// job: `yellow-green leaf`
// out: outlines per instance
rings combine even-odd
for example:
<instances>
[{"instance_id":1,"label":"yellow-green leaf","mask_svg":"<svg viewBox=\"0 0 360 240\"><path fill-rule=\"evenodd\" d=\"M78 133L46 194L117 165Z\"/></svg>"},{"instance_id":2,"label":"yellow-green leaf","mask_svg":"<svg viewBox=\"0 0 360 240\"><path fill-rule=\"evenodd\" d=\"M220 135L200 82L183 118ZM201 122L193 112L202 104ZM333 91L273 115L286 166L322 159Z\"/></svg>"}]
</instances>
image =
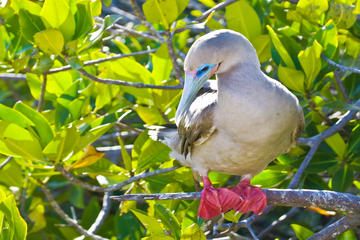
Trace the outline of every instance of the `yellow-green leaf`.
<instances>
[{"instance_id":1,"label":"yellow-green leaf","mask_svg":"<svg viewBox=\"0 0 360 240\"><path fill-rule=\"evenodd\" d=\"M67 18L69 13L71 13L70 8L69 2L66 0L46 0L41 10L40 15L47 26L47 27L58 28L65 22Z\"/></svg>"},{"instance_id":2,"label":"yellow-green leaf","mask_svg":"<svg viewBox=\"0 0 360 240\"><path fill-rule=\"evenodd\" d=\"M36 33L34 36L35 43L39 46L40 49L46 53L51 54L60 54L63 48L64 44L64 39L62 34L59 30L53 29L46 29L46 30Z\"/></svg>"},{"instance_id":3,"label":"yellow-green leaf","mask_svg":"<svg viewBox=\"0 0 360 240\"><path fill-rule=\"evenodd\" d=\"M205 235L202 231L197 224L193 223L195 224L193 224L185 229L182 233L181 238L181 240L206 240L206 236Z\"/></svg>"},{"instance_id":4,"label":"yellow-green leaf","mask_svg":"<svg viewBox=\"0 0 360 240\"><path fill-rule=\"evenodd\" d=\"M305 79L305 83L308 89L309 88L310 88L316 77L320 71L321 69L321 62L320 55L322 51L322 46L315 40L313 43L313 45L309 47L305 50L300 51L298 55L299 60L302 67L305 73L306 78Z\"/></svg>"},{"instance_id":5,"label":"yellow-green leaf","mask_svg":"<svg viewBox=\"0 0 360 240\"><path fill-rule=\"evenodd\" d=\"M147 0L143 5L143 10L146 18L149 22L154 23L160 23L166 27L168 29L172 22L175 21L178 15L177 1L175 0Z\"/></svg>"},{"instance_id":6,"label":"yellow-green leaf","mask_svg":"<svg viewBox=\"0 0 360 240\"><path fill-rule=\"evenodd\" d=\"M295 65L291 57L284 46L275 32L271 27L271 26L268 25L266 26L268 30L273 44L275 48L284 62L288 67L295 68Z\"/></svg>"},{"instance_id":7,"label":"yellow-green leaf","mask_svg":"<svg viewBox=\"0 0 360 240\"><path fill-rule=\"evenodd\" d=\"M300 93L304 93L304 78L305 80L304 74L302 71L287 67L283 67L281 64L278 69L278 73L279 79L284 85L292 90L296 91Z\"/></svg>"},{"instance_id":8,"label":"yellow-green leaf","mask_svg":"<svg viewBox=\"0 0 360 240\"><path fill-rule=\"evenodd\" d=\"M261 34L261 25L260 20L256 12L249 3L245 0L241 0L226 7L226 10L225 14L228 28L237 31L241 33L250 40L255 37Z\"/></svg>"},{"instance_id":9,"label":"yellow-green leaf","mask_svg":"<svg viewBox=\"0 0 360 240\"><path fill-rule=\"evenodd\" d=\"M270 39L269 35L265 34L254 37L251 41L252 44L256 50L258 56L261 63L265 62L269 60L271 56L270 45Z\"/></svg>"}]
</instances>

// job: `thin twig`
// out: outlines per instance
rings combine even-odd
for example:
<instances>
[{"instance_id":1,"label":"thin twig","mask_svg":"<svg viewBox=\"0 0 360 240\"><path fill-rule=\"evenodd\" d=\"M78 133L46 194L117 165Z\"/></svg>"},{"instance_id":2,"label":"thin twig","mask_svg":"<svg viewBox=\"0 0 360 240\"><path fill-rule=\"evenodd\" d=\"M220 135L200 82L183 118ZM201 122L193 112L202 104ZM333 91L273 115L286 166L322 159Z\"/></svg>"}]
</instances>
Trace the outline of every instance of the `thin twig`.
<instances>
[{"instance_id":1,"label":"thin twig","mask_svg":"<svg viewBox=\"0 0 360 240\"><path fill-rule=\"evenodd\" d=\"M82 64L85 66L93 65L122 58L141 55L147 54L151 53L156 52L157 49L151 49L147 50L135 52L128 54L118 54L111 56L103 58L92 60L86 61ZM23 74L3 73L1 74L0 75L0 80L11 80L24 81L26 80L26 76L27 75ZM64 71L72 70L73 69L70 65L66 65L58 68L51 69L45 74L52 74Z\"/></svg>"},{"instance_id":2,"label":"thin twig","mask_svg":"<svg viewBox=\"0 0 360 240\"><path fill-rule=\"evenodd\" d=\"M38 102L37 111L40 112L42 111L42 109L44 101L46 89L47 81L47 75L45 72L43 75L43 82L41 88L41 92L40 97Z\"/></svg>"},{"instance_id":3,"label":"thin twig","mask_svg":"<svg viewBox=\"0 0 360 240\"><path fill-rule=\"evenodd\" d=\"M262 239L261 238L263 237L270 231L275 227L282 222L295 215L299 210L299 208L295 207L293 207L285 214L281 216L276 220L274 221L268 226L264 229L258 234L258 238Z\"/></svg>"},{"instance_id":4,"label":"thin twig","mask_svg":"<svg viewBox=\"0 0 360 240\"><path fill-rule=\"evenodd\" d=\"M147 50L135 52L128 54L118 54L111 56L103 58L92 60L86 61L82 64L85 66L93 65L101 63L108 61L112 61L114 60L123 58L128 57L142 55L151 53L156 52L157 49L151 49ZM70 65L66 65L58 68L50 69L47 73L47 74L51 74L69 70L73 69L72 68Z\"/></svg>"},{"instance_id":5,"label":"thin twig","mask_svg":"<svg viewBox=\"0 0 360 240\"><path fill-rule=\"evenodd\" d=\"M272 206L286 206L307 207L314 206L325 209L337 211L343 211L353 215L360 214L360 197L356 196L352 194L321 190L311 190L303 189L299 190L287 189L263 189L267 196L268 204ZM188 193L166 193L144 194L131 194L116 196L112 196L111 199L119 201L127 201L150 200L195 200L200 199L201 192L190 192Z\"/></svg>"},{"instance_id":6,"label":"thin twig","mask_svg":"<svg viewBox=\"0 0 360 240\"><path fill-rule=\"evenodd\" d=\"M167 31L167 40L166 38L168 50L170 58L172 62L172 63L176 78L180 81L180 85L184 85L184 80L182 76L182 71L181 71L179 66L176 60L177 59L175 51L173 45L171 32Z\"/></svg>"},{"instance_id":7,"label":"thin twig","mask_svg":"<svg viewBox=\"0 0 360 240\"><path fill-rule=\"evenodd\" d=\"M351 110L346 113L343 117L343 118L336 122L335 124L319 134L309 138L302 138L298 140L299 145L300 144L305 144L311 146L310 150L306 156L304 160L298 170L291 182L289 186L289 188L296 188L301 178L303 173L310 162L316 151L319 145L322 141L338 132L341 129L353 118L358 111L356 110ZM360 100L359 100L353 105L356 106L360 106Z\"/></svg>"},{"instance_id":8,"label":"thin twig","mask_svg":"<svg viewBox=\"0 0 360 240\"><path fill-rule=\"evenodd\" d=\"M162 89L173 90L182 89L182 85L178 84L179 85L156 85L152 84L136 83L119 80L109 79L105 79L99 78L95 76L90 74L83 69L77 69L78 72L82 75L94 81L99 82L105 84L111 84L115 85L128 86L138 88L143 88Z\"/></svg>"},{"instance_id":9,"label":"thin twig","mask_svg":"<svg viewBox=\"0 0 360 240\"><path fill-rule=\"evenodd\" d=\"M97 232L104 222L106 218L110 212L111 206L111 202L110 200L111 194L110 192L106 192L105 194L104 192L103 203L102 208L97 217L95 221L91 226L88 231L91 233L93 233Z\"/></svg>"},{"instance_id":10,"label":"thin twig","mask_svg":"<svg viewBox=\"0 0 360 240\"><path fill-rule=\"evenodd\" d=\"M334 239L342 233L346 231L355 225L360 223L358 218L356 219L351 218L347 216L343 217L337 221L331 224L320 231L316 233L307 240L321 240Z\"/></svg>"},{"instance_id":11,"label":"thin twig","mask_svg":"<svg viewBox=\"0 0 360 240\"><path fill-rule=\"evenodd\" d=\"M154 37L156 37L159 41L163 42L164 41L162 37L154 28L151 24L151 23L146 20L144 15L143 14L136 1L134 0L130 0L130 4L133 9L135 14L139 19L142 23L143 24L147 27Z\"/></svg>"},{"instance_id":12,"label":"thin twig","mask_svg":"<svg viewBox=\"0 0 360 240\"><path fill-rule=\"evenodd\" d=\"M0 76L0 80L11 81L15 80L18 81L26 81L26 76L25 74L21 74L7 73L1 73Z\"/></svg>"},{"instance_id":13,"label":"thin twig","mask_svg":"<svg viewBox=\"0 0 360 240\"><path fill-rule=\"evenodd\" d=\"M0 165L0 170L6 166L12 159L14 157L10 156L6 158Z\"/></svg>"},{"instance_id":14,"label":"thin twig","mask_svg":"<svg viewBox=\"0 0 360 240\"><path fill-rule=\"evenodd\" d=\"M288 188L293 189L297 187L304 172L311 160L315 154L318 148L320 141L319 143L315 143L311 148L307 154L305 158L301 164L295 175L291 181L288 187Z\"/></svg>"},{"instance_id":15,"label":"thin twig","mask_svg":"<svg viewBox=\"0 0 360 240\"><path fill-rule=\"evenodd\" d=\"M334 76L336 83L338 86L341 94L347 103L351 103L349 99L348 94L347 94L344 86L339 74L339 70L335 70L334 72Z\"/></svg>"},{"instance_id":16,"label":"thin twig","mask_svg":"<svg viewBox=\"0 0 360 240\"><path fill-rule=\"evenodd\" d=\"M135 132L138 133L142 133L144 130L138 128L132 127L128 125L118 121L117 123L116 121L116 124L119 128L124 129L130 130Z\"/></svg>"},{"instance_id":17,"label":"thin twig","mask_svg":"<svg viewBox=\"0 0 360 240\"><path fill-rule=\"evenodd\" d=\"M205 12L200 16L195 19L195 21L200 22L207 18L211 13L211 12L216 11L222 9L231 4L238 1L239 0L227 0L223 2L222 2L211 8Z\"/></svg>"},{"instance_id":18,"label":"thin twig","mask_svg":"<svg viewBox=\"0 0 360 240\"><path fill-rule=\"evenodd\" d=\"M336 67L342 70L343 71L349 71L355 73L360 74L360 70L355 68L350 67L343 65L339 64L332 60L327 57L322 53L321 56L325 61L331 65Z\"/></svg>"},{"instance_id":19,"label":"thin twig","mask_svg":"<svg viewBox=\"0 0 360 240\"><path fill-rule=\"evenodd\" d=\"M74 220L67 215L61 208L58 204L53 197L50 192L44 184L40 183L40 188L41 186L42 190L52 206L56 213L72 227L85 236L96 240L104 240L107 239L97 235L96 235L86 230L81 226Z\"/></svg>"},{"instance_id":20,"label":"thin twig","mask_svg":"<svg viewBox=\"0 0 360 240\"><path fill-rule=\"evenodd\" d=\"M179 167L175 167L160 169L153 171L149 172L145 172L130 178L118 184L112 185L108 187L101 187L93 185L83 182L64 169L61 165L56 165L56 169L66 178L71 182L80 186L90 191L99 192L112 192L118 190L122 188L126 185L139 180L142 179L152 176L156 175L173 171L177 169Z\"/></svg>"}]
</instances>

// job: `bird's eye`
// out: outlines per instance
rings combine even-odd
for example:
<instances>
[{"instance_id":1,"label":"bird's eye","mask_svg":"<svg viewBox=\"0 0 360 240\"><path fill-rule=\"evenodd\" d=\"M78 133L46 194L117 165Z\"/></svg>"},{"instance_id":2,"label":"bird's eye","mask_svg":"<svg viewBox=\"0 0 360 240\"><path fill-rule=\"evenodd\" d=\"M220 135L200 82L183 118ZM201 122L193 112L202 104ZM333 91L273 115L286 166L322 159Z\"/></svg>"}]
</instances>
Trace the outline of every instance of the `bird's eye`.
<instances>
[{"instance_id":1,"label":"bird's eye","mask_svg":"<svg viewBox=\"0 0 360 240\"><path fill-rule=\"evenodd\" d=\"M198 75L196 76L199 76L203 74L207 71L209 70L209 66L207 65L202 65L204 66L200 67L196 74Z\"/></svg>"},{"instance_id":2,"label":"bird's eye","mask_svg":"<svg viewBox=\"0 0 360 240\"><path fill-rule=\"evenodd\" d=\"M210 66L206 65L204 66L199 70L202 72L204 72L208 70L210 68L208 67Z\"/></svg>"}]
</instances>

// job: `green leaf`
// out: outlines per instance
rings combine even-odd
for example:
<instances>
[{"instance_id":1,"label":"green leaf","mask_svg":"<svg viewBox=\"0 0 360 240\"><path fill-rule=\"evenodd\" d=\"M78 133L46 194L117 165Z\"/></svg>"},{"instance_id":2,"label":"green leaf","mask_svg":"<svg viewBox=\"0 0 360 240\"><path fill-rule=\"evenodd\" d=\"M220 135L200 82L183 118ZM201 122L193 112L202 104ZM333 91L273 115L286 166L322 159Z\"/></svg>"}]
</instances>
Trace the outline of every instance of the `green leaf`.
<instances>
[{"instance_id":1,"label":"green leaf","mask_svg":"<svg viewBox=\"0 0 360 240\"><path fill-rule=\"evenodd\" d=\"M65 22L68 17L68 14L71 13L70 8L69 2L66 0L46 0L44 3L40 13L40 15L47 26L47 27L58 28Z\"/></svg>"},{"instance_id":2,"label":"green leaf","mask_svg":"<svg viewBox=\"0 0 360 240\"><path fill-rule=\"evenodd\" d=\"M195 224L193 224L185 229L182 233L181 238L181 240L206 240L206 236L205 235L198 225L194 223Z\"/></svg>"},{"instance_id":3,"label":"green leaf","mask_svg":"<svg viewBox=\"0 0 360 240\"><path fill-rule=\"evenodd\" d=\"M252 39L251 42L256 50L258 56L261 63L268 61L271 57L270 44L270 39L269 35L265 34L261 35L260 35Z\"/></svg>"},{"instance_id":4,"label":"green leaf","mask_svg":"<svg viewBox=\"0 0 360 240\"><path fill-rule=\"evenodd\" d=\"M154 107L146 107L138 105L139 106L135 106L134 108L142 120L148 125L152 125L156 124L159 125L166 124L166 122L160 112Z\"/></svg>"},{"instance_id":5,"label":"green leaf","mask_svg":"<svg viewBox=\"0 0 360 240\"><path fill-rule=\"evenodd\" d=\"M352 168L351 170L347 164L344 165L344 166L338 169L333 177L331 182L331 186L332 190L336 191L345 192L347 189L352 183L354 179L354 174Z\"/></svg>"},{"instance_id":6,"label":"green leaf","mask_svg":"<svg viewBox=\"0 0 360 240\"><path fill-rule=\"evenodd\" d=\"M261 23L259 18L255 10L250 6L246 0L241 0L226 7L225 15L227 23L227 28L237 31L241 33L250 40L255 37L261 34Z\"/></svg>"},{"instance_id":7,"label":"green leaf","mask_svg":"<svg viewBox=\"0 0 360 240\"><path fill-rule=\"evenodd\" d=\"M56 164L65 159L69 154L73 152L80 138L79 131L73 126L71 127L65 128L60 131L54 138L45 148L43 151L44 155Z\"/></svg>"},{"instance_id":8,"label":"green leaf","mask_svg":"<svg viewBox=\"0 0 360 240\"><path fill-rule=\"evenodd\" d=\"M36 232L46 227L46 219L44 215L45 210L44 205L40 204L39 204L37 205L36 206L28 215L28 216L34 224L32 227L30 232L28 234Z\"/></svg>"},{"instance_id":9,"label":"green leaf","mask_svg":"<svg viewBox=\"0 0 360 240\"><path fill-rule=\"evenodd\" d=\"M343 139L339 133L337 133L327 138L326 137L325 141L330 147L339 157L343 157L345 155L347 147L346 144ZM318 125L317 128L319 132L322 132L326 130L327 128L327 127L322 125Z\"/></svg>"},{"instance_id":10,"label":"green leaf","mask_svg":"<svg viewBox=\"0 0 360 240\"><path fill-rule=\"evenodd\" d=\"M297 224L291 224L291 226L296 235L296 237L300 240L305 240L311 237L314 233L309 229L301 225Z\"/></svg>"},{"instance_id":11,"label":"green leaf","mask_svg":"<svg viewBox=\"0 0 360 240\"><path fill-rule=\"evenodd\" d=\"M99 138L99 137L103 135L112 128L115 123L109 123L101 125L100 125L93 128L84 135L80 137L80 140L78 146L76 146L75 151L76 152L82 149L86 146L92 143Z\"/></svg>"},{"instance_id":12,"label":"green leaf","mask_svg":"<svg viewBox=\"0 0 360 240\"><path fill-rule=\"evenodd\" d=\"M141 149L141 153L138 160L137 172L140 172L150 165L154 163L161 163L169 160L169 158L170 148L167 146L159 142L156 142L150 139L148 139L144 144Z\"/></svg>"},{"instance_id":13,"label":"green leaf","mask_svg":"<svg viewBox=\"0 0 360 240\"><path fill-rule=\"evenodd\" d=\"M42 147L45 147L53 138L54 137L53 132L49 123L45 117L28 106L21 102L17 102L14 107L15 109L23 114L29 119L33 122L34 126L35 129L40 138L40 142Z\"/></svg>"},{"instance_id":14,"label":"green leaf","mask_svg":"<svg viewBox=\"0 0 360 240\"><path fill-rule=\"evenodd\" d=\"M149 232L151 235L152 236L156 236L161 237L159 236L164 236L163 226L154 218L147 215L146 214L146 213L140 210L136 209L131 209L132 212L139 220Z\"/></svg>"},{"instance_id":15,"label":"green leaf","mask_svg":"<svg viewBox=\"0 0 360 240\"><path fill-rule=\"evenodd\" d=\"M284 85L292 90L293 90L300 93L304 93L304 83L305 77L303 72L302 71L287 67L283 67L282 65L279 65L278 72L279 79Z\"/></svg>"},{"instance_id":16,"label":"green leaf","mask_svg":"<svg viewBox=\"0 0 360 240\"><path fill-rule=\"evenodd\" d=\"M353 14L360 14L360 0L357 0L356 3L354 11L353 9Z\"/></svg>"},{"instance_id":17,"label":"green leaf","mask_svg":"<svg viewBox=\"0 0 360 240\"><path fill-rule=\"evenodd\" d=\"M357 15L353 13L354 9L353 5L349 5L341 3L337 3L331 2L330 4L330 8L327 14L327 17L332 19L335 23L338 28L342 28L347 29L353 26L357 19Z\"/></svg>"},{"instance_id":18,"label":"green leaf","mask_svg":"<svg viewBox=\"0 0 360 240\"><path fill-rule=\"evenodd\" d=\"M348 153L352 153L355 149L359 149L360 141L360 124L357 125L357 126L353 128L351 133L347 151Z\"/></svg>"},{"instance_id":19,"label":"green leaf","mask_svg":"<svg viewBox=\"0 0 360 240\"><path fill-rule=\"evenodd\" d=\"M315 39L312 46L308 47L304 52L304 50L299 52L298 57L301 65L305 73L306 78L305 79L305 83L308 89L309 88L310 88L316 77L320 71L321 69L321 60L320 55L322 51L322 47Z\"/></svg>"},{"instance_id":20,"label":"green leaf","mask_svg":"<svg viewBox=\"0 0 360 240\"><path fill-rule=\"evenodd\" d=\"M155 204L155 216L159 218L164 225L165 226L170 230L171 230L172 234L175 238L176 239L180 239L181 230L180 225L175 215L167 209L161 205L159 204Z\"/></svg>"},{"instance_id":21,"label":"green leaf","mask_svg":"<svg viewBox=\"0 0 360 240\"><path fill-rule=\"evenodd\" d=\"M121 137L118 137L118 141L120 145L121 149L122 160L124 164L126 170L130 171L128 172L132 171L132 160L130 156L125 147L125 145L122 140Z\"/></svg>"},{"instance_id":22,"label":"green leaf","mask_svg":"<svg viewBox=\"0 0 360 240\"><path fill-rule=\"evenodd\" d=\"M229 211L224 214L224 217L225 219L234 223L237 223L242 215L242 213L236 211L232 209L232 210Z\"/></svg>"},{"instance_id":23,"label":"green leaf","mask_svg":"<svg viewBox=\"0 0 360 240\"><path fill-rule=\"evenodd\" d=\"M16 187L21 188L23 187L24 181L23 171L19 165L17 164L16 159L13 159L1 169L0 174L0 183L8 188L12 186Z\"/></svg>"},{"instance_id":24,"label":"green leaf","mask_svg":"<svg viewBox=\"0 0 360 240\"><path fill-rule=\"evenodd\" d=\"M132 212L127 212L129 213L121 214L123 215L117 214L115 216L115 230L118 239L141 239L144 235L144 229L139 222Z\"/></svg>"},{"instance_id":25,"label":"green leaf","mask_svg":"<svg viewBox=\"0 0 360 240\"><path fill-rule=\"evenodd\" d=\"M40 143L36 137L28 131L26 129L22 128L16 124L7 122L0 120L0 153L4 154L8 156L21 157L27 160L43 160L43 157Z\"/></svg>"},{"instance_id":26,"label":"green leaf","mask_svg":"<svg viewBox=\"0 0 360 240\"><path fill-rule=\"evenodd\" d=\"M266 26L269 32L271 39L272 42L276 50L284 62L287 66L295 69L295 65L291 57L284 46L275 32L271 27L271 26L268 25Z\"/></svg>"},{"instance_id":27,"label":"green leaf","mask_svg":"<svg viewBox=\"0 0 360 240\"><path fill-rule=\"evenodd\" d=\"M26 223L23 218L22 218L18 209L16 205L15 199L13 195L6 196L4 192L0 189L0 212L2 212L3 213L5 217L5 221L9 227L8 229L4 228L2 230L2 235L4 230L8 233L8 235L7 239L25 240L26 239L27 231L27 227Z\"/></svg>"},{"instance_id":28,"label":"green leaf","mask_svg":"<svg viewBox=\"0 0 360 240\"><path fill-rule=\"evenodd\" d=\"M5 36L5 31L6 31L4 26L0 26L0 61L3 61L4 60L6 56L6 51L5 38L4 34Z\"/></svg>"},{"instance_id":29,"label":"green leaf","mask_svg":"<svg viewBox=\"0 0 360 240\"><path fill-rule=\"evenodd\" d=\"M22 9L29 11L29 13L36 15L39 15L41 10L41 9L40 5L36 4L36 3L29 0L12 0L10 4L10 5L15 12L17 13Z\"/></svg>"},{"instance_id":30,"label":"green leaf","mask_svg":"<svg viewBox=\"0 0 360 240\"><path fill-rule=\"evenodd\" d=\"M270 169L266 169L260 173L253 178L252 177L251 184L254 185L260 185L260 186L265 188L269 187L273 187L279 184L286 179L289 173L287 171L275 170Z\"/></svg>"},{"instance_id":31,"label":"green leaf","mask_svg":"<svg viewBox=\"0 0 360 240\"><path fill-rule=\"evenodd\" d=\"M317 152L314 156L313 158L306 169L306 172L311 173L318 173L326 170L330 167L334 166L338 164L338 161L334 155L335 154L332 154L324 152Z\"/></svg>"},{"instance_id":32,"label":"green leaf","mask_svg":"<svg viewBox=\"0 0 360 240\"><path fill-rule=\"evenodd\" d=\"M143 4L143 8L144 14L147 20L152 23L160 23L165 26L166 29L169 29L170 26L173 21L175 21L178 15L177 1L175 0L148 0Z\"/></svg>"},{"instance_id":33,"label":"green leaf","mask_svg":"<svg viewBox=\"0 0 360 240\"><path fill-rule=\"evenodd\" d=\"M40 17L36 15L31 14L28 10L22 9L20 9L19 14L19 21L21 29L24 34L24 36L29 42L33 42L34 40L34 36L36 33L41 31L45 29L45 27Z\"/></svg>"},{"instance_id":34,"label":"green leaf","mask_svg":"<svg viewBox=\"0 0 360 240\"><path fill-rule=\"evenodd\" d=\"M18 111L1 104L0 105L0 119L10 123L14 123L18 125L23 128L27 128L34 125L33 122L20 112Z\"/></svg>"},{"instance_id":35,"label":"green leaf","mask_svg":"<svg viewBox=\"0 0 360 240\"><path fill-rule=\"evenodd\" d=\"M76 27L75 34L74 38L76 39L81 37L89 33L93 26L93 21L90 10L90 6L89 6L88 2L81 2L76 5L77 9L77 11L75 15L76 23Z\"/></svg>"},{"instance_id":36,"label":"green leaf","mask_svg":"<svg viewBox=\"0 0 360 240\"><path fill-rule=\"evenodd\" d=\"M318 21L318 20L322 14L323 13L328 9L328 1L326 0L320 0L316 1L308 0L301 0L297 3L296 7L296 11L308 19L314 21Z\"/></svg>"},{"instance_id":37,"label":"green leaf","mask_svg":"<svg viewBox=\"0 0 360 240\"><path fill-rule=\"evenodd\" d=\"M348 230L344 232L336 238L338 239L336 240L353 240L357 239L357 237L354 231L355 230L350 230L352 229Z\"/></svg>"},{"instance_id":38,"label":"green leaf","mask_svg":"<svg viewBox=\"0 0 360 240\"><path fill-rule=\"evenodd\" d=\"M36 33L34 36L35 43L39 46L40 49L46 53L51 54L55 54L60 55L64 45L64 39L62 34L59 30L53 29L47 29L43 31Z\"/></svg>"},{"instance_id":39,"label":"green leaf","mask_svg":"<svg viewBox=\"0 0 360 240\"><path fill-rule=\"evenodd\" d=\"M154 81L155 79L155 84L160 84L165 81L169 79L171 72L173 68L171 60L169 57L167 45L166 43L163 43L154 54L151 54L152 58L153 67L152 74Z\"/></svg>"},{"instance_id":40,"label":"green leaf","mask_svg":"<svg viewBox=\"0 0 360 240\"><path fill-rule=\"evenodd\" d=\"M323 28L319 29L317 35L316 33L317 39L324 49L324 53L328 58L332 58L335 54L338 46L338 41L337 30L336 26L332 20L329 20L325 25Z\"/></svg>"}]
</instances>

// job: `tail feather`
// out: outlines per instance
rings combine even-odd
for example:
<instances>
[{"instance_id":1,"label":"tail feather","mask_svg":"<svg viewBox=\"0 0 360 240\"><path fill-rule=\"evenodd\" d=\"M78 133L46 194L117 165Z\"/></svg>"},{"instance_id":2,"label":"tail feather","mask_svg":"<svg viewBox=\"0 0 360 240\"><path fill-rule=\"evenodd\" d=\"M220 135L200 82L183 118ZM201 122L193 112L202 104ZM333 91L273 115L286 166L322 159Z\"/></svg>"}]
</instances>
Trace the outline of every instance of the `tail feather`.
<instances>
[{"instance_id":1,"label":"tail feather","mask_svg":"<svg viewBox=\"0 0 360 240\"><path fill-rule=\"evenodd\" d=\"M148 130L149 129L148 133L151 139L156 140L154 141L159 141L170 147L172 150L170 154L170 157L175 159L179 161L182 165L187 166L189 166L189 164L184 156L185 155L180 154L180 149L181 143L180 145L181 140L179 135L177 129L176 125L166 125L164 126L147 126Z\"/></svg>"}]
</instances>

